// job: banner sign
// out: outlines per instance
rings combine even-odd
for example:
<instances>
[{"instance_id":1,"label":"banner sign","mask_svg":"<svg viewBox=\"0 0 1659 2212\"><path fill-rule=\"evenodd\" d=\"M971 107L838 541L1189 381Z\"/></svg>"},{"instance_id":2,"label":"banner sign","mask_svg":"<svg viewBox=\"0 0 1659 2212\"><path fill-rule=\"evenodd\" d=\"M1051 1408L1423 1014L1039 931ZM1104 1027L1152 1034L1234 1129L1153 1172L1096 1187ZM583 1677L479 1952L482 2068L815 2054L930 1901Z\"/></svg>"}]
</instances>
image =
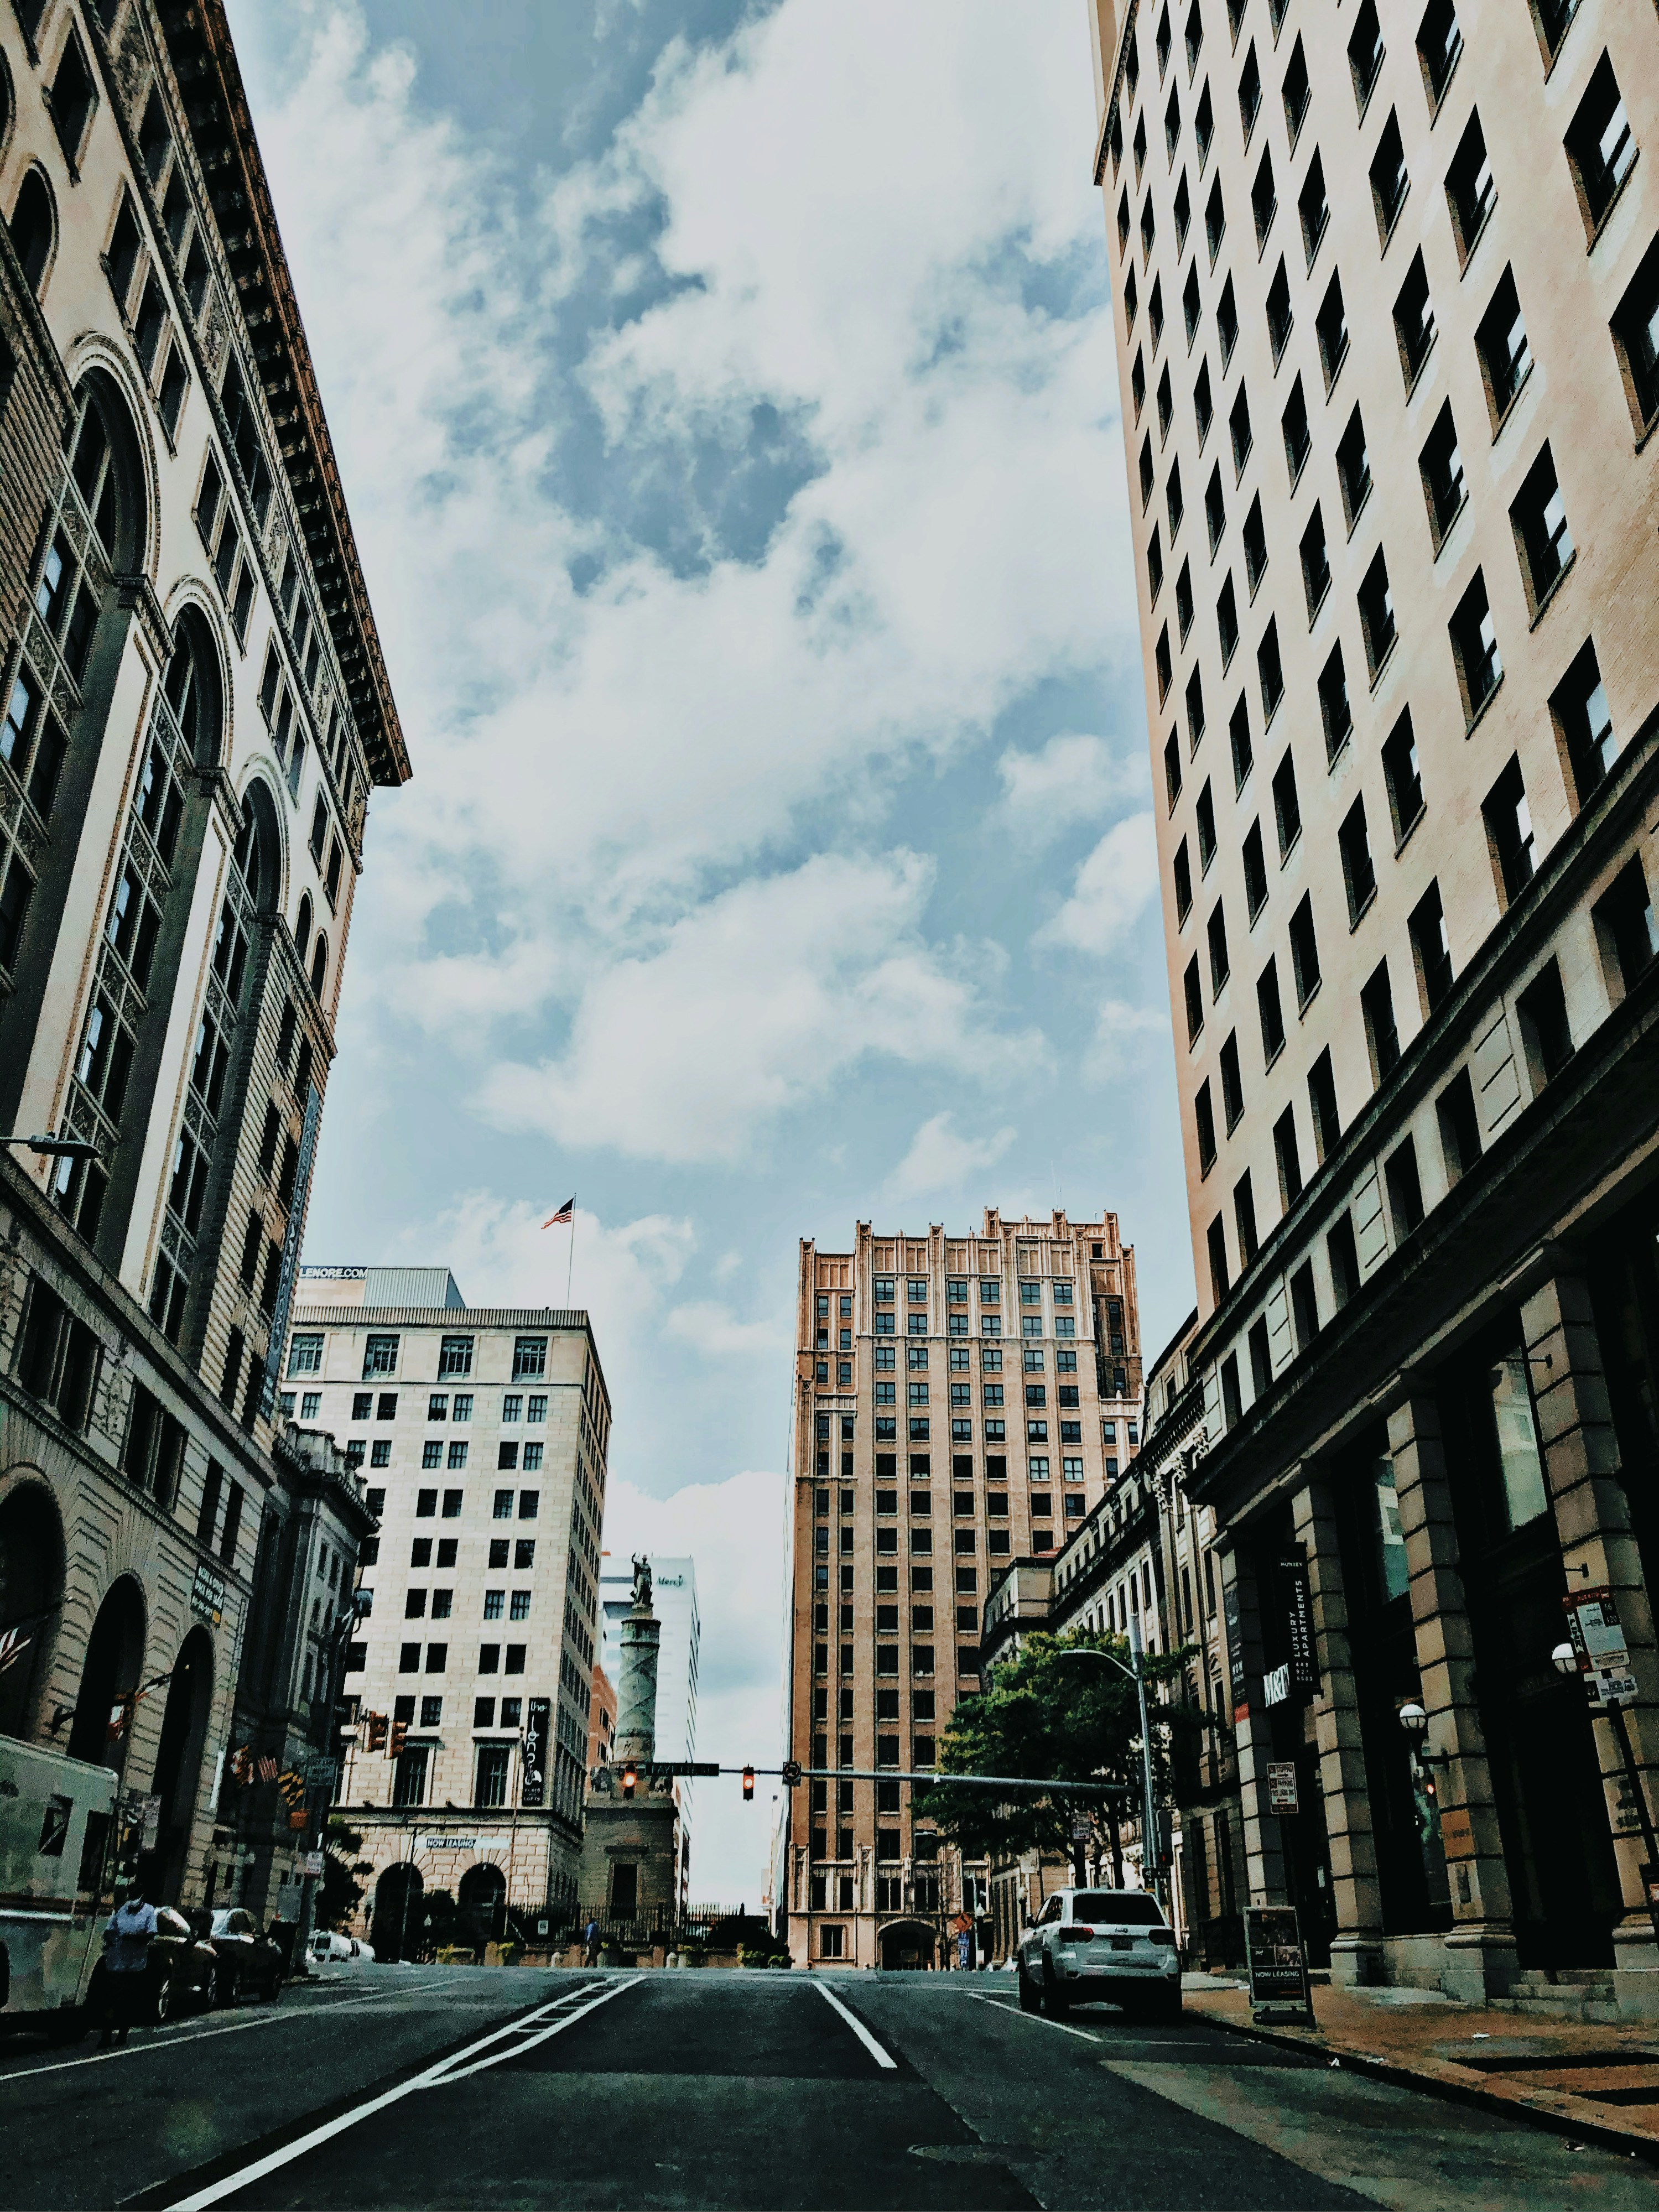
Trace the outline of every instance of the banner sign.
<instances>
[{"instance_id":1,"label":"banner sign","mask_svg":"<svg viewBox=\"0 0 1659 2212\"><path fill-rule=\"evenodd\" d=\"M1638 1686L1630 1668L1629 1652L1611 1589L1604 1585L1571 1593L1563 1601L1567 1614L1570 1637L1591 1706L1600 1707L1613 1701L1624 1705L1634 1700Z\"/></svg>"},{"instance_id":2,"label":"banner sign","mask_svg":"<svg viewBox=\"0 0 1659 2212\"><path fill-rule=\"evenodd\" d=\"M1282 1558L1279 1568L1280 1589L1289 1636L1291 1686L1297 1690L1317 1689L1320 1680L1314 1637L1308 1569L1305 1559L1300 1553Z\"/></svg>"},{"instance_id":3,"label":"banner sign","mask_svg":"<svg viewBox=\"0 0 1659 2212\"><path fill-rule=\"evenodd\" d=\"M545 1803L546 1777L550 1720L550 1701L544 1698L532 1698L528 1703L528 1723L522 1746L522 1778L520 1802L526 1808L539 1808Z\"/></svg>"},{"instance_id":4,"label":"banner sign","mask_svg":"<svg viewBox=\"0 0 1659 2212\"><path fill-rule=\"evenodd\" d=\"M1297 1912L1290 1906L1248 1907L1244 1915L1248 1976L1253 2014L1260 2019L1268 2008L1278 2011L1288 2006L1304 2012L1310 2025L1313 2019L1310 1990Z\"/></svg>"}]
</instances>

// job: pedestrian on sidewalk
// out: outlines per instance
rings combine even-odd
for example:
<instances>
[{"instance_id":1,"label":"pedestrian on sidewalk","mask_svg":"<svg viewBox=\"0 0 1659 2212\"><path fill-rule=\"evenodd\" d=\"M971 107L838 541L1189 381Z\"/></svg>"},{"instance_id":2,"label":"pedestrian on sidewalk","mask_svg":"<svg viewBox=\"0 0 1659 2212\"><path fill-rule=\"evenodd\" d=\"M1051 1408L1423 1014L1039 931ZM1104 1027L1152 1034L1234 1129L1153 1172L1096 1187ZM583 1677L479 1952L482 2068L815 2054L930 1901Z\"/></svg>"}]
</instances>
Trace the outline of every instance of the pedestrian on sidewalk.
<instances>
[{"instance_id":1,"label":"pedestrian on sidewalk","mask_svg":"<svg viewBox=\"0 0 1659 2212\"><path fill-rule=\"evenodd\" d=\"M125 1897L112 1916L104 1930L103 1984L104 2008L103 2048L118 2040L125 2044L131 2024L139 2017L147 1985L147 1966L150 1943L157 1932L158 1917L155 1905L144 1897L141 1885L135 1880L128 1885Z\"/></svg>"},{"instance_id":2,"label":"pedestrian on sidewalk","mask_svg":"<svg viewBox=\"0 0 1659 2212\"><path fill-rule=\"evenodd\" d=\"M586 1965L591 1967L599 1964L600 1929L597 1917L590 1917L585 1930Z\"/></svg>"}]
</instances>

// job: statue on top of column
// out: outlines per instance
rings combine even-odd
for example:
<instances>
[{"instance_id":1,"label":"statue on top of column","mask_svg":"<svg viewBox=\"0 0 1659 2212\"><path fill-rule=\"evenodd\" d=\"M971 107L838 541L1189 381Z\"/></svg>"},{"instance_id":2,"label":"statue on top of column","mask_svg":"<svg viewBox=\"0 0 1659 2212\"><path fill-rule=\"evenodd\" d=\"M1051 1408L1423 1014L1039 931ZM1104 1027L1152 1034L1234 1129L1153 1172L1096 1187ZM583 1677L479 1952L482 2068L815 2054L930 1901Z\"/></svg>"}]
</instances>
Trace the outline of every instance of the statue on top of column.
<instances>
[{"instance_id":1,"label":"statue on top of column","mask_svg":"<svg viewBox=\"0 0 1659 2212\"><path fill-rule=\"evenodd\" d=\"M632 1560L634 1573L632 1603L636 1607L651 1608L653 1601L653 1577L648 1558L634 1554Z\"/></svg>"}]
</instances>

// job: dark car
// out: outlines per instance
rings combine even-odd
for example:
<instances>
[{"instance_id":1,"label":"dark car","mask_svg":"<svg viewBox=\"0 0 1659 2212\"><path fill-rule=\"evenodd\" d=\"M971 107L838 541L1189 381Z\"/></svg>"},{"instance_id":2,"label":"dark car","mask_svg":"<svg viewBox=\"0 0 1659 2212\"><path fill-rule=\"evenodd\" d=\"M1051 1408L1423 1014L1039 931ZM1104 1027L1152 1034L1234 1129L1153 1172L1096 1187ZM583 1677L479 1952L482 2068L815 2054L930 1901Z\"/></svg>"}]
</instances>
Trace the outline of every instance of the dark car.
<instances>
[{"instance_id":1,"label":"dark car","mask_svg":"<svg viewBox=\"0 0 1659 2212\"><path fill-rule=\"evenodd\" d=\"M155 1932L149 1946L144 1971L144 1993L140 2017L159 2024L187 2009L208 2009L214 2001L217 1962L212 1945L200 1938L185 1916L171 1907L159 1906ZM101 2014L106 2002L106 1966L100 1960L94 1973L88 1994L88 2012L94 2020Z\"/></svg>"},{"instance_id":2,"label":"dark car","mask_svg":"<svg viewBox=\"0 0 1659 2212\"><path fill-rule=\"evenodd\" d=\"M244 1907L230 1907L211 1911L199 1909L188 1916L199 1937L210 1943L216 1957L216 1994L220 2006L234 2006L244 1991L273 2002L281 1993L286 1966L281 1948L261 1930L253 1915Z\"/></svg>"}]
</instances>

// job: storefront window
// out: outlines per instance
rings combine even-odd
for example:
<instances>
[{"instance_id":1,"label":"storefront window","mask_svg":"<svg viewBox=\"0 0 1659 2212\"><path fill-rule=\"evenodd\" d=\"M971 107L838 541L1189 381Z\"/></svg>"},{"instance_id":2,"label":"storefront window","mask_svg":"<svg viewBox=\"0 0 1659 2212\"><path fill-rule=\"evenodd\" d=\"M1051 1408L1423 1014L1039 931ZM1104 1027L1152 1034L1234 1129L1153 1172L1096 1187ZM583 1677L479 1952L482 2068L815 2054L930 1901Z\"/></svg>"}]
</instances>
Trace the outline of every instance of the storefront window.
<instances>
[{"instance_id":1,"label":"storefront window","mask_svg":"<svg viewBox=\"0 0 1659 2212\"><path fill-rule=\"evenodd\" d=\"M1491 1369L1491 1392L1502 1483L1504 1512L1510 1533L1540 1516L1548 1508L1548 1494L1528 1383L1523 1349L1502 1355Z\"/></svg>"}]
</instances>

